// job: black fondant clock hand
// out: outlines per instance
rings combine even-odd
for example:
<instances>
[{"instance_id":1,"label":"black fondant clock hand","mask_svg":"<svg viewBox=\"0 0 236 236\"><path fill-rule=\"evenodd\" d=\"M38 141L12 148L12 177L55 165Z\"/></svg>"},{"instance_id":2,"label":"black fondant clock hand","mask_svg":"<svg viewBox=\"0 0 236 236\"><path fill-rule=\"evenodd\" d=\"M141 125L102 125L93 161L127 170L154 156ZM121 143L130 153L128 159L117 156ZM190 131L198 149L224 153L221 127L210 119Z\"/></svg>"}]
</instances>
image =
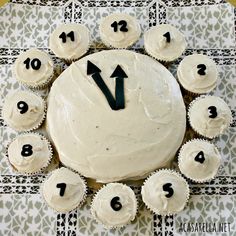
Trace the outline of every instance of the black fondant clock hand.
<instances>
[{"instance_id":1,"label":"black fondant clock hand","mask_svg":"<svg viewBox=\"0 0 236 236\"><path fill-rule=\"evenodd\" d=\"M87 75L91 75L93 79L97 85L101 90L106 98L110 106L113 110L116 110L116 102L112 94L107 86L103 80L100 74L101 71L98 67L88 60L87 63Z\"/></svg>"},{"instance_id":2,"label":"black fondant clock hand","mask_svg":"<svg viewBox=\"0 0 236 236\"><path fill-rule=\"evenodd\" d=\"M116 95L116 106L117 110L120 109L124 109L125 107L124 87L124 78L126 78L128 77L121 67L118 64L114 71L110 77L112 78L116 78L115 97Z\"/></svg>"},{"instance_id":3,"label":"black fondant clock hand","mask_svg":"<svg viewBox=\"0 0 236 236\"><path fill-rule=\"evenodd\" d=\"M103 80L100 74L101 70L98 67L88 60L87 63L87 75L91 75L97 85L103 93L107 100L111 108L114 110L124 109L125 107L124 87L124 78L128 77L121 67L118 65L110 77L112 78L116 77L116 83L115 92L116 100Z\"/></svg>"}]
</instances>

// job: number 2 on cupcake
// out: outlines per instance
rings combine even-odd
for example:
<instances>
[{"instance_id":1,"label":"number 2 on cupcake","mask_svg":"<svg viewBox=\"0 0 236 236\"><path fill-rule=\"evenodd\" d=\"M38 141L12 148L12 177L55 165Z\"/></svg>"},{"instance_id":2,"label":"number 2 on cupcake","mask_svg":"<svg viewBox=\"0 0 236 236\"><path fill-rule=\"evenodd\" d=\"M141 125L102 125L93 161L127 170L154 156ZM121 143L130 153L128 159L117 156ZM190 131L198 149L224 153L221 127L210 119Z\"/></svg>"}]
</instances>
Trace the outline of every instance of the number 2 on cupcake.
<instances>
[{"instance_id":1,"label":"number 2 on cupcake","mask_svg":"<svg viewBox=\"0 0 236 236\"><path fill-rule=\"evenodd\" d=\"M111 25L112 28L114 28L114 32L117 32L118 30L118 25L121 26L119 30L122 32L128 32L127 23L125 20L122 20L117 23L117 21L114 21Z\"/></svg>"}]
</instances>

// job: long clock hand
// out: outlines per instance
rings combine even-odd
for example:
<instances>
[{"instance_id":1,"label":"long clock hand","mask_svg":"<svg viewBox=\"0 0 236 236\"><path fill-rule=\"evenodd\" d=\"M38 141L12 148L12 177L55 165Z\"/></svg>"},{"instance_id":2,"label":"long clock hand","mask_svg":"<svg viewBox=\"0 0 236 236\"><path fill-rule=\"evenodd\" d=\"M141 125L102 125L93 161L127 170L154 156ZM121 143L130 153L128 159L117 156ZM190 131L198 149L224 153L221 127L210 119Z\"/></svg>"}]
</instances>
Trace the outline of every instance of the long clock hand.
<instances>
[{"instance_id":1,"label":"long clock hand","mask_svg":"<svg viewBox=\"0 0 236 236\"><path fill-rule=\"evenodd\" d=\"M116 78L115 97L116 95L116 108L117 110L126 108L125 107L125 103L124 88L124 78L126 78L128 77L121 67L118 64L114 71L110 77L112 78Z\"/></svg>"},{"instance_id":2,"label":"long clock hand","mask_svg":"<svg viewBox=\"0 0 236 236\"><path fill-rule=\"evenodd\" d=\"M101 70L98 67L88 60L87 63L87 75L91 75L93 79L97 85L103 93L107 100L111 108L111 109L116 110L116 102L112 94L107 86L103 80L100 74Z\"/></svg>"}]
</instances>

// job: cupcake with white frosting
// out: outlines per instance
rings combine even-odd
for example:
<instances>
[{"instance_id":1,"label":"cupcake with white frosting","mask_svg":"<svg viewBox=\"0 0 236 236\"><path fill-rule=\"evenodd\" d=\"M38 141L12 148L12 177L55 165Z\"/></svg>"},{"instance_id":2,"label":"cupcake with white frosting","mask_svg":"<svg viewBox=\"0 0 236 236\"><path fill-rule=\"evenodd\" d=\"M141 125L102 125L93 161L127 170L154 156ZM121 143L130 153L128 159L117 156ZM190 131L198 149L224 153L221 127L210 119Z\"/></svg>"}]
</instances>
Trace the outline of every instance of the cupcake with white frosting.
<instances>
[{"instance_id":1,"label":"cupcake with white frosting","mask_svg":"<svg viewBox=\"0 0 236 236\"><path fill-rule=\"evenodd\" d=\"M186 56L181 62L178 67L177 72L178 81L184 89L194 94L202 94L210 92L216 87L216 85L218 74L216 65L214 61L207 56L206 55L198 54L194 54L192 55Z\"/></svg>"},{"instance_id":2,"label":"cupcake with white frosting","mask_svg":"<svg viewBox=\"0 0 236 236\"><path fill-rule=\"evenodd\" d=\"M201 96L192 101L189 106L188 112L188 116L189 122L192 128L199 134L204 137L212 139L224 133L230 125L232 121L232 114L230 109L224 100L219 97L213 96Z\"/></svg>"},{"instance_id":3,"label":"cupcake with white frosting","mask_svg":"<svg viewBox=\"0 0 236 236\"><path fill-rule=\"evenodd\" d=\"M205 140L197 139L193 139L184 144L181 148L179 154L178 161L178 165L181 172L188 178L196 182L205 182L213 179L216 175L220 165L221 157L219 152L215 145Z\"/></svg>"},{"instance_id":4,"label":"cupcake with white frosting","mask_svg":"<svg viewBox=\"0 0 236 236\"><path fill-rule=\"evenodd\" d=\"M78 174L64 167L62 167L53 171L49 176L44 182L41 189L42 195L47 204L57 212L64 213L68 212L72 210L81 206L84 201L86 197L87 188L86 183L82 177Z\"/></svg>"},{"instance_id":5,"label":"cupcake with white frosting","mask_svg":"<svg viewBox=\"0 0 236 236\"><path fill-rule=\"evenodd\" d=\"M122 227L128 224L135 219L137 211L137 201L134 193L132 189L126 185L119 183L110 183L101 188L97 193L94 198L91 205L91 212L96 221L102 224L106 228L115 228Z\"/></svg>"},{"instance_id":6,"label":"cupcake with white frosting","mask_svg":"<svg viewBox=\"0 0 236 236\"><path fill-rule=\"evenodd\" d=\"M52 79L54 75L53 62L52 60L47 53L35 48L32 48L20 54L16 60L13 66L13 74L16 79L23 85L33 89L40 89L46 87Z\"/></svg>"},{"instance_id":7,"label":"cupcake with white frosting","mask_svg":"<svg viewBox=\"0 0 236 236\"><path fill-rule=\"evenodd\" d=\"M149 177L147 179L144 183L141 190L142 198L144 202L148 209L150 209L153 213L164 216L167 215L172 215L177 213L183 210L186 205L189 198L189 188L188 184L184 178L178 173L171 170L163 169L156 172Z\"/></svg>"},{"instance_id":8,"label":"cupcake with white frosting","mask_svg":"<svg viewBox=\"0 0 236 236\"><path fill-rule=\"evenodd\" d=\"M37 129L41 125L45 118L46 110L46 104L44 100L40 96L33 93L29 91L17 91L17 92L10 94L5 98L5 102L2 109L2 115L5 123L15 130L20 132L21 131L29 131Z\"/></svg>"},{"instance_id":9,"label":"cupcake with white frosting","mask_svg":"<svg viewBox=\"0 0 236 236\"><path fill-rule=\"evenodd\" d=\"M33 174L38 173L48 166L52 157L52 150L51 146L49 142L43 135L36 133L26 133L18 136L10 143L7 149L7 155L9 162L13 169L20 173L27 174Z\"/></svg>"},{"instance_id":10,"label":"cupcake with white frosting","mask_svg":"<svg viewBox=\"0 0 236 236\"><path fill-rule=\"evenodd\" d=\"M144 46L147 53L154 58L161 61L168 62L172 61L180 57L183 52L185 51L187 44L183 34L176 28L174 26L167 24L162 24L160 25L154 26L144 33Z\"/></svg>"},{"instance_id":11,"label":"cupcake with white frosting","mask_svg":"<svg viewBox=\"0 0 236 236\"><path fill-rule=\"evenodd\" d=\"M69 63L78 59L82 56L88 51L90 43L90 35L89 31L87 27L83 25L75 23L69 23L67 24L63 24L59 26L54 30L50 36L49 43L49 47L57 57L58 57Z\"/></svg>"},{"instance_id":12,"label":"cupcake with white frosting","mask_svg":"<svg viewBox=\"0 0 236 236\"><path fill-rule=\"evenodd\" d=\"M139 24L135 18L127 14L123 13L113 13L102 19L100 25L99 30L101 39L106 46L109 47L117 48L122 49L132 46L139 38L141 33L140 25Z\"/></svg>"}]
</instances>

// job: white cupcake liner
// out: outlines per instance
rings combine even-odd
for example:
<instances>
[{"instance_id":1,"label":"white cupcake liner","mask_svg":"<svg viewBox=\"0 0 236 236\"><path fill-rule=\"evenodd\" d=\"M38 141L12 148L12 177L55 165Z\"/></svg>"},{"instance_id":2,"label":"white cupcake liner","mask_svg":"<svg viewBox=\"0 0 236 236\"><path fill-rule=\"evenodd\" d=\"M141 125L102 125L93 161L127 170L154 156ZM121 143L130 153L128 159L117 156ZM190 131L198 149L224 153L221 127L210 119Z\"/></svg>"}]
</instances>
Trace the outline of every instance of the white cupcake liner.
<instances>
[{"instance_id":1,"label":"white cupcake liner","mask_svg":"<svg viewBox=\"0 0 236 236\"><path fill-rule=\"evenodd\" d=\"M203 183L213 181L211 180L215 179L215 178L217 174L216 172L216 175L208 178L202 179L195 179L188 176L183 173L180 167L180 163L183 161L181 157L181 154L183 149L186 144L191 143L194 141L199 141L209 143L214 145L214 146L216 145L209 140L200 138L196 138L192 139L184 143L180 149L178 153L178 167L181 173L189 180L196 183ZM218 149L217 146L216 148ZM218 170L217 171L218 173Z\"/></svg>"},{"instance_id":2,"label":"white cupcake liner","mask_svg":"<svg viewBox=\"0 0 236 236\"><path fill-rule=\"evenodd\" d=\"M189 202L190 194L190 190L189 185L185 178L178 172L172 169L171 169L163 168L165 169L160 169L155 171L150 174L148 178L144 181L142 188L143 190L143 187L152 176L159 172L166 172L171 173L181 178L183 181L186 187L187 191L187 193L185 201L184 208L186 207L188 200ZM155 214L163 216L171 216L176 214L180 212L179 211L175 211L164 214L162 214L159 212L153 209L153 207L147 203L143 201L146 206L148 210L149 210L154 214ZM142 196L142 192L141 190L141 194ZM143 200L143 196L142 199Z\"/></svg>"},{"instance_id":3,"label":"white cupcake liner","mask_svg":"<svg viewBox=\"0 0 236 236\"><path fill-rule=\"evenodd\" d=\"M120 226L117 226L107 225L102 222L98 219L97 218L93 210L93 206L95 198L96 198L99 191L100 191L108 185L112 183L106 183L108 184L104 184L99 190L97 190L93 197L90 205L91 211L91 213L93 217L97 224L99 224L103 226L103 228L111 230L112 229L117 229L122 228L130 224L134 221L136 217L138 212L138 208L139 206L136 194L134 193L135 197L136 205L136 210L135 215L133 220L129 220L127 223ZM129 187L128 185L124 184L119 182L120 185L121 183L121 185ZM115 183L119 183L117 182L112 182ZM131 189L133 192L134 192L133 190Z\"/></svg>"},{"instance_id":4,"label":"white cupcake liner","mask_svg":"<svg viewBox=\"0 0 236 236\"><path fill-rule=\"evenodd\" d=\"M53 151L51 143L49 141L43 134L34 132L26 132L19 134L6 145L6 151L5 155L7 159L8 165L10 168L12 173L22 174L27 176L31 176L33 175L42 173L49 165L50 164L53 157ZM25 171L22 172L17 170L11 162L10 162L8 153L8 149L11 143L16 140L19 136L25 136L29 134L32 134L40 137L41 138L45 141L46 141L50 154L50 156L48 158L47 163L38 170L33 172L29 172Z\"/></svg>"},{"instance_id":5,"label":"white cupcake liner","mask_svg":"<svg viewBox=\"0 0 236 236\"><path fill-rule=\"evenodd\" d=\"M200 100L207 97L213 97L215 96L207 95L202 95L198 97L193 100L189 105L187 111L187 118L191 128L198 134L200 138L211 140L212 140L220 136L221 135L223 134L221 133L217 133L219 134L210 137L202 134L195 128L193 126L191 123L191 117L190 119L191 113L190 115L191 111L191 110L194 104ZM231 113L231 118L229 126L228 129L230 126L231 123L232 125L233 119L232 114Z\"/></svg>"},{"instance_id":6,"label":"white cupcake liner","mask_svg":"<svg viewBox=\"0 0 236 236\"><path fill-rule=\"evenodd\" d=\"M183 55L183 53L176 58L175 59L167 60L162 59L164 58L159 58L159 57L149 53L147 49L146 48L145 43L144 45L144 49L147 55L158 61L163 64L167 64L168 66L179 58Z\"/></svg>"},{"instance_id":7,"label":"white cupcake liner","mask_svg":"<svg viewBox=\"0 0 236 236\"><path fill-rule=\"evenodd\" d=\"M87 196L88 189L86 179L85 181L84 177L74 171L73 172L77 174L78 174L82 181L84 185L84 192L82 200L72 209L67 211L59 211L48 204L47 200L45 199L44 194L43 187L45 182L52 176L54 172L61 168L61 167L55 169L48 174L47 175L45 179L41 184L39 192L40 192L40 196L43 202L44 201L47 205L48 207L52 209L55 214L61 213L65 213L63 214L70 212L79 208L85 203Z\"/></svg>"},{"instance_id":8,"label":"white cupcake liner","mask_svg":"<svg viewBox=\"0 0 236 236\"><path fill-rule=\"evenodd\" d=\"M42 125L46 118L47 108L47 104L45 100L45 99L41 98L43 97L37 93L37 92L29 90L23 90L31 93L32 93L36 95L41 99L42 99L43 105L44 107L43 112L44 112L42 117L41 119L36 125L24 130L17 129L11 126L7 121L2 114L2 111L1 114L2 119L3 117L3 122L4 126L8 126L9 127L15 131L19 133L29 132L34 131L40 127Z\"/></svg>"},{"instance_id":9,"label":"white cupcake liner","mask_svg":"<svg viewBox=\"0 0 236 236\"><path fill-rule=\"evenodd\" d=\"M30 85L21 81L17 80L17 82L18 82L23 86L26 88L30 89L31 90L41 90L47 88L53 80L53 79L55 75L55 71L53 69L53 72L51 76L46 80L44 82L37 85Z\"/></svg>"}]
</instances>

